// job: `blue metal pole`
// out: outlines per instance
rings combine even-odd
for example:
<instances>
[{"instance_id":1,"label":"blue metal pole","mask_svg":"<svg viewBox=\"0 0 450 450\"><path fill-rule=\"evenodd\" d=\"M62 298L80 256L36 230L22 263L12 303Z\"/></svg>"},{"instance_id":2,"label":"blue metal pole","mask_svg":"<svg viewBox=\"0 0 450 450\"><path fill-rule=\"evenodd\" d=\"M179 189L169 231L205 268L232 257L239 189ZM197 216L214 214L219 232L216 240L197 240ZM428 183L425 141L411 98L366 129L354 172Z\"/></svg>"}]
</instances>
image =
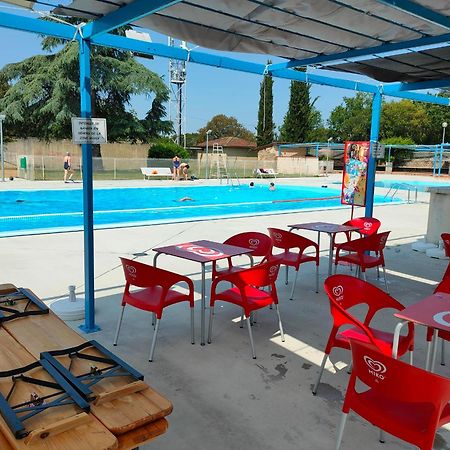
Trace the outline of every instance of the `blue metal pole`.
<instances>
[{"instance_id":1,"label":"blue metal pole","mask_svg":"<svg viewBox=\"0 0 450 450\"><path fill-rule=\"evenodd\" d=\"M442 143L440 147L439 163L438 170L438 176L441 176L441 172L443 156L444 144Z\"/></svg>"},{"instance_id":2,"label":"blue metal pole","mask_svg":"<svg viewBox=\"0 0 450 450\"><path fill-rule=\"evenodd\" d=\"M370 138L370 151L368 168L367 173L367 187L366 200L365 217L372 217L373 215L374 192L376 168L376 161L374 155L374 147L379 139L380 121L381 116L382 96L380 92L374 94L372 105L371 131Z\"/></svg>"},{"instance_id":3,"label":"blue metal pole","mask_svg":"<svg viewBox=\"0 0 450 450\"><path fill-rule=\"evenodd\" d=\"M96 332L101 329L95 325L95 304L94 281L94 256L93 221L93 181L92 158L92 144L82 144L83 178L83 198L84 238L85 303L85 324L80 326L80 329L86 333ZM92 118L91 93L90 43L91 42L80 38L79 43L80 87L81 107L81 116L84 118Z\"/></svg>"},{"instance_id":4,"label":"blue metal pole","mask_svg":"<svg viewBox=\"0 0 450 450\"><path fill-rule=\"evenodd\" d=\"M436 174L437 155L437 147L435 147L434 150L433 168L433 176L437 175Z\"/></svg>"}]
</instances>

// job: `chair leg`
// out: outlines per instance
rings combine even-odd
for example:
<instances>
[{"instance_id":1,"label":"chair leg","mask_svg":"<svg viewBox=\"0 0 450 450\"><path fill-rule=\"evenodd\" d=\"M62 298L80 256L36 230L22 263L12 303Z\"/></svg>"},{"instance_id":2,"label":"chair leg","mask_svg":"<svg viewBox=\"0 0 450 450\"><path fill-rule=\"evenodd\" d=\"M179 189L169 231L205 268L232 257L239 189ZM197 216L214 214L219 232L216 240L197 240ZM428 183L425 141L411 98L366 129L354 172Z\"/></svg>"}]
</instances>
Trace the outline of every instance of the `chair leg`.
<instances>
[{"instance_id":1,"label":"chair leg","mask_svg":"<svg viewBox=\"0 0 450 450\"><path fill-rule=\"evenodd\" d=\"M157 319L155 324L155 328L152 341L149 358L149 362L152 362L155 348L157 335L159 327L160 319Z\"/></svg>"},{"instance_id":2,"label":"chair leg","mask_svg":"<svg viewBox=\"0 0 450 450\"><path fill-rule=\"evenodd\" d=\"M313 395L316 395L324 369L326 363L329 355L328 354L324 354L324 355L318 377L312 391Z\"/></svg>"},{"instance_id":3,"label":"chair leg","mask_svg":"<svg viewBox=\"0 0 450 450\"><path fill-rule=\"evenodd\" d=\"M384 280L386 292L389 293L389 290L387 280L385 267L383 265L383 270Z\"/></svg>"},{"instance_id":4,"label":"chair leg","mask_svg":"<svg viewBox=\"0 0 450 450\"><path fill-rule=\"evenodd\" d=\"M379 266L377 266L377 279L379 280L380 279L380 275Z\"/></svg>"},{"instance_id":5,"label":"chair leg","mask_svg":"<svg viewBox=\"0 0 450 450\"><path fill-rule=\"evenodd\" d=\"M319 267L320 266L316 265L316 293L320 292L319 291Z\"/></svg>"},{"instance_id":6,"label":"chair leg","mask_svg":"<svg viewBox=\"0 0 450 450\"><path fill-rule=\"evenodd\" d=\"M152 313L152 325L153 329L155 327L156 317L155 313Z\"/></svg>"},{"instance_id":7,"label":"chair leg","mask_svg":"<svg viewBox=\"0 0 450 450\"><path fill-rule=\"evenodd\" d=\"M441 365L444 366L445 366L445 341L443 338L441 341Z\"/></svg>"},{"instance_id":8,"label":"chair leg","mask_svg":"<svg viewBox=\"0 0 450 450\"><path fill-rule=\"evenodd\" d=\"M409 353L409 364L412 365L413 365L414 353L412 349Z\"/></svg>"},{"instance_id":9,"label":"chair leg","mask_svg":"<svg viewBox=\"0 0 450 450\"><path fill-rule=\"evenodd\" d=\"M353 364L352 361L351 361L347 369L347 374L349 374L349 376L352 372L352 368Z\"/></svg>"},{"instance_id":10,"label":"chair leg","mask_svg":"<svg viewBox=\"0 0 450 450\"><path fill-rule=\"evenodd\" d=\"M286 265L285 268L285 284L288 285L288 274L289 266Z\"/></svg>"},{"instance_id":11,"label":"chair leg","mask_svg":"<svg viewBox=\"0 0 450 450\"><path fill-rule=\"evenodd\" d=\"M278 317L279 326L281 338L282 342L285 342L284 332L281 319L278 305L276 304L275 306Z\"/></svg>"},{"instance_id":12,"label":"chair leg","mask_svg":"<svg viewBox=\"0 0 450 450\"><path fill-rule=\"evenodd\" d=\"M120 315L119 320L117 324L115 336L113 344L115 346L117 346L118 339L122 321L125 308L126 304L124 305L123 306Z\"/></svg>"},{"instance_id":13,"label":"chair leg","mask_svg":"<svg viewBox=\"0 0 450 450\"><path fill-rule=\"evenodd\" d=\"M431 351L431 345L432 341L428 341L430 342L427 342L427 348L426 361L426 365L425 363L426 370L429 370L430 365Z\"/></svg>"},{"instance_id":14,"label":"chair leg","mask_svg":"<svg viewBox=\"0 0 450 450\"><path fill-rule=\"evenodd\" d=\"M195 344L195 335L194 318L194 307L190 307L191 331L191 344Z\"/></svg>"},{"instance_id":15,"label":"chair leg","mask_svg":"<svg viewBox=\"0 0 450 450\"><path fill-rule=\"evenodd\" d=\"M345 426L348 415L348 413L342 413L340 424L338 429L338 433L336 442L335 449L333 450L339 450L340 448L341 443Z\"/></svg>"},{"instance_id":16,"label":"chair leg","mask_svg":"<svg viewBox=\"0 0 450 450\"><path fill-rule=\"evenodd\" d=\"M254 344L251 327L250 320L250 315L246 317L247 326L249 335L252 352L252 358L255 359L256 359L255 349L254 348Z\"/></svg>"},{"instance_id":17,"label":"chair leg","mask_svg":"<svg viewBox=\"0 0 450 450\"><path fill-rule=\"evenodd\" d=\"M379 432L379 442L381 443L385 443L385 437L384 432L380 427Z\"/></svg>"},{"instance_id":18,"label":"chair leg","mask_svg":"<svg viewBox=\"0 0 450 450\"><path fill-rule=\"evenodd\" d=\"M244 318L244 313L242 310L240 321L240 328L243 328Z\"/></svg>"},{"instance_id":19,"label":"chair leg","mask_svg":"<svg viewBox=\"0 0 450 450\"><path fill-rule=\"evenodd\" d=\"M212 331L212 327L214 312L214 306L211 306L210 309L209 325L208 332L208 337L207 341L209 345L211 343Z\"/></svg>"},{"instance_id":20,"label":"chair leg","mask_svg":"<svg viewBox=\"0 0 450 450\"><path fill-rule=\"evenodd\" d=\"M298 278L299 268L298 268L296 272L293 284L291 290L290 299L292 302L293 298L294 292L297 279Z\"/></svg>"}]
</instances>

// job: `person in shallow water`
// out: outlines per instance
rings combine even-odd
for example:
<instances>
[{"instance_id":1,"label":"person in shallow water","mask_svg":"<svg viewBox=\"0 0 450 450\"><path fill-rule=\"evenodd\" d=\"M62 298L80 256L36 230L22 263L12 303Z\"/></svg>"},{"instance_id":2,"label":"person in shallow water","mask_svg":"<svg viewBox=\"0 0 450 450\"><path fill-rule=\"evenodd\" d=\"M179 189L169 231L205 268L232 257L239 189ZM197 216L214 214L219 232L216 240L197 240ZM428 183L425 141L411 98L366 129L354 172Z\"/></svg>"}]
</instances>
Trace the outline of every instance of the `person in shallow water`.
<instances>
[{"instance_id":1,"label":"person in shallow water","mask_svg":"<svg viewBox=\"0 0 450 450\"><path fill-rule=\"evenodd\" d=\"M179 202L193 201L194 200L190 197L183 197L177 200Z\"/></svg>"},{"instance_id":2,"label":"person in shallow water","mask_svg":"<svg viewBox=\"0 0 450 450\"><path fill-rule=\"evenodd\" d=\"M276 188L273 182L271 182L269 186L269 190L271 191L275 191L276 189Z\"/></svg>"}]
</instances>

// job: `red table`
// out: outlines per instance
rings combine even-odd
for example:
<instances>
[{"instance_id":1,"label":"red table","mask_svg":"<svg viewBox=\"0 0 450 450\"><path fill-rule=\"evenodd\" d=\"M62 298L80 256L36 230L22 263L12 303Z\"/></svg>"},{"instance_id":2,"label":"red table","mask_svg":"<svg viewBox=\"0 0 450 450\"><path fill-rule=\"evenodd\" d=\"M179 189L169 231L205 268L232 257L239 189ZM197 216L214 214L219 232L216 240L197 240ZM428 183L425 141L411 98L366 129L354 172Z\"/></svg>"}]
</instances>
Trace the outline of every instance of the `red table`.
<instances>
[{"instance_id":1,"label":"red table","mask_svg":"<svg viewBox=\"0 0 450 450\"><path fill-rule=\"evenodd\" d=\"M431 359L429 351L427 355L426 370L433 372L436 354L437 341L437 337L439 330L450 332L450 294L439 292L423 299L417 303L407 307L401 311L393 315L403 321L398 323L395 328L393 344L393 357L397 358L399 338L401 329L405 324L409 322L433 328L434 332L432 346Z\"/></svg>"},{"instance_id":2,"label":"red table","mask_svg":"<svg viewBox=\"0 0 450 450\"><path fill-rule=\"evenodd\" d=\"M318 232L318 244L320 250L320 233L326 233L330 236L329 255L329 259L328 276L332 275L333 248L334 238L337 233L357 231L363 227L357 226L350 226L338 224L329 223L325 222L313 222L311 223L307 223L288 225L291 231L300 229Z\"/></svg>"},{"instance_id":3,"label":"red table","mask_svg":"<svg viewBox=\"0 0 450 450\"><path fill-rule=\"evenodd\" d=\"M190 242L179 244L156 248L152 250L156 252L152 265L156 266L157 259L160 254L164 254L181 258L201 263L202 282L201 283L201 345L205 345L205 304L206 300L205 287L205 265L211 262L239 255L248 254L252 261L251 249L204 240Z\"/></svg>"}]
</instances>

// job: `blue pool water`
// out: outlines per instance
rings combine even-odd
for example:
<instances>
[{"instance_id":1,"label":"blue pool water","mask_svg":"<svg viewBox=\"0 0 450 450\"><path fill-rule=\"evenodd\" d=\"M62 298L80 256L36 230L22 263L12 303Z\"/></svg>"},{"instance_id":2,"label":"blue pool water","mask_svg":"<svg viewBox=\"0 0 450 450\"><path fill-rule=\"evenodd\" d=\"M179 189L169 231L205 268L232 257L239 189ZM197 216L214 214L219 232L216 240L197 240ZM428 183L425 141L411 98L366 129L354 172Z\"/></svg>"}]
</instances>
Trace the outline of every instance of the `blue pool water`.
<instances>
[{"instance_id":1,"label":"blue pool water","mask_svg":"<svg viewBox=\"0 0 450 450\"><path fill-rule=\"evenodd\" d=\"M410 187L417 188L417 190L421 192L425 192L425 188L427 187L446 186L450 186L450 183L446 182L432 181L422 181L394 179L387 180L380 180L375 182L375 187L380 187L391 188L389 187L397 188L401 190L406 190Z\"/></svg>"},{"instance_id":2,"label":"blue pool water","mask_svg":"<svg viewBox=\"0 0 450 450\"><path fill-rule=\"evenodd\" d=\"M311 209L319 209L340 207L340 190L335 188L288 186L277 186L276 191L269 191L268 184L251 187L246 185L237 187L222 186L162 187L95 189L94 194L94 224L96 228L102 228L143 224L177 222L214 218L244 216ZM76 230L81 230L83 225L82 204L82 190L44 190L0 191L0 236ZM375 203L386 203L382 196L376 196ZM191 197L192 201L178 201L184 197Z\"/></svg>"}]
</instances>

